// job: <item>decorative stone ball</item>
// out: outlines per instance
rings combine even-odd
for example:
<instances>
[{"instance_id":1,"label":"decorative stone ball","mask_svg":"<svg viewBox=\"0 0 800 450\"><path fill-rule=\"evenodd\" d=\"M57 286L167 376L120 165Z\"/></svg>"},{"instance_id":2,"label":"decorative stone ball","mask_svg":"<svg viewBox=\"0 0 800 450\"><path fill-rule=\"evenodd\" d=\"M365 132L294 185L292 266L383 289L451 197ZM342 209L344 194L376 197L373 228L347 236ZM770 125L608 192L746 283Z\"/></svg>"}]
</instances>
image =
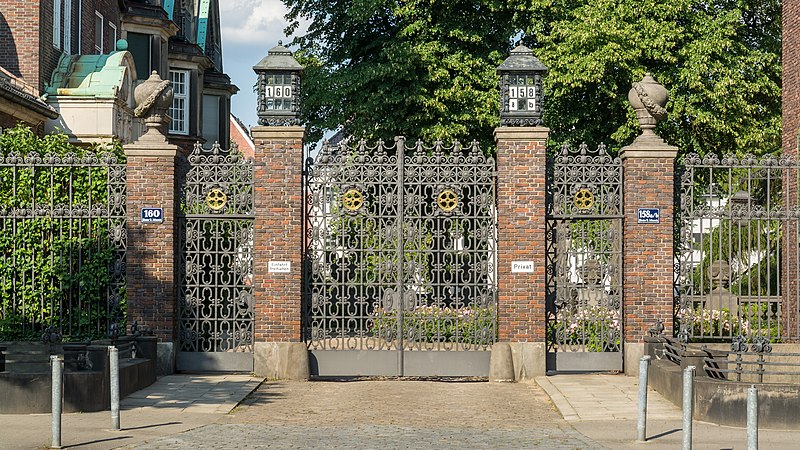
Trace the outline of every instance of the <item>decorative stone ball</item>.
<instances>
[{"instance_id":1,"label":"decorative stone ball","mask_svg":"<svg viewBox=\"0 0 800 450\"><path fill-rule=\"evenodd\" d=\"M116 43L116 50L119 51L126 51L128 48L128 44L127 40L123 39L119 39Z\"/></svg>"}]
</instances>

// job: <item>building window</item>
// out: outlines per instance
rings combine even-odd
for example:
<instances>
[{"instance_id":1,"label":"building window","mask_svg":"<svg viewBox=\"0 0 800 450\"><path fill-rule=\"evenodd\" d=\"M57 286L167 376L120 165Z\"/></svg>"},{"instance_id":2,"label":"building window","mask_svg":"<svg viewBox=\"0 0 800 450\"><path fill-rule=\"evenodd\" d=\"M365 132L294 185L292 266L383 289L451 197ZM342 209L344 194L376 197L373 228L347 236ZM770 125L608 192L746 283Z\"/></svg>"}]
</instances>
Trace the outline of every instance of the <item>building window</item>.
<instances>
[{"instance_id":1,"label":"building window","mask_svg":"<svg viewBox=\"0 0 800 450\"><path fill-rule=\"evenodd\" d=\"M172 83L174 93L174 97L172 105L170 109L170 115L172 119L169 128L169 133L189 135L189 120L188 122L189 106L190 72L183 70L170 70L170 79Z\"/></svg>"},{"instance_id":2,"label":"building window","mask_svg":"<svg viewBox=\"0 0 800 450\"><path fill-rule=\"evenodd\" d=\"M127 34L128 48L133 57L138 80L146 80L149 76L152 69L151 58L152 51L151 46L151 35L129 32Z\"/></svg>"},{"instance_id":3,"label":"building window","mask_svg":"<svg viewBox=\"0 0 800 450\"><path fill-rule=\"evenodd\" d=\"M104 42L104 35L103 31L104 25L104 19L102 15L97 11L95 11L95 51L99 54L103 54Z\"/></svg>"},{"instance_id":4,"label":"building window","mask_svg":"<svg viewBox=\"0 0 800 450\"><path fill-rule=\"evenodd\" d=\"M61 36L62 38L61 29L62 17L61 10L62 0L54 0L53 36L53 45L60 50L61 46Z\"/></svg>"},{"instance_id":5,"label":"building window","mask_svg":"<svg viewBox=\"0 0 800 450\"><path fill-rule=\"evenodd\" d=\"M220 115L221 97L214 95L203 95L203 123L202 134L206 141L205 147L210 148L215 142L219 142L223 148L228 148L229 142L220 142L221 138L220 127Z\"/></svg>"},{"instance_id":6,"label":"building window","mask_svg":"<svg viewBox=\"0 0 800 450\"><path fill-rule=\"evenodd\" d=\"M117 35L117 28L113 23L109 22L110 36L111 51L115 51L116 49Z\"/></svg>"},{"instance_id":7,"label":"building window","mask_svg":"<svg viewBox=\"0 0 800 450\"><path fill-rule=\"evenodd\" d=\"M53 5L54 16L53 17L53 44L56 49L61 49L68 54L72 54L72 24L73 20L72 7L73 0L54 0Z\"/></svg>"}]
</instances>

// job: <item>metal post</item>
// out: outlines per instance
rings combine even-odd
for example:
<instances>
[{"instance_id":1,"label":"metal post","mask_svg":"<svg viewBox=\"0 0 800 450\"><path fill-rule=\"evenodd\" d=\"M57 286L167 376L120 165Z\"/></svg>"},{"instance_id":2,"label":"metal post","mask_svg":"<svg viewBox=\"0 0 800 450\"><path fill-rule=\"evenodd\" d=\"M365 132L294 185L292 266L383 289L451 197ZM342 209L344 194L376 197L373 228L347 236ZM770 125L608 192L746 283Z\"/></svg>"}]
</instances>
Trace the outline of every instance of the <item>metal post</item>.
<instances>
[{"instance_id":1,"label":"metal post","mask_svg":"<svg viewBox=\"0 0 800 450\"><path fill-rule=\"evenodd\" d=\"M684 370L683 377L683 450L691 450L692 446L692 427L693 405L693 382L695 366L689 366Z\"/></svg>"},{"instance_id":2,"label":"metal post","mask_svg":"<svg viewBox=\"0 0 800 450\"><path fill-rule=\"evenodd\" d=\"M648 371L651 358L649 355L645 355L640 359L639 376L638 405L637 438L637 440L644 443L647 439L646 434L647 395L648 389Z\"/></svg>"},{"instance_id":3,"label":"metal post","mask_svg":"<svg viewBox=\"0 0 800 450\"><path fill-rule=\"evenodd\" d=\"M58 355L51 355L50 359L51 361L52 377L51 382L52 404L51 408L52 418L52 435L51 448L61 449L61 416L62 412L63 362L62 358Z\"/></svg>"},{"instance_id":4,"label":"metal post","mask_svg":"<svg viewBox=\"0 0 800 450\"><path fill-rule=\"evenodd\" d=\"M112 430L119 431L120 429L119 388L119 356L118 349L113 346L109 346L110 378L110 391L112 426Z\"/></svg>"},{"instance_id":5,"label":"metal post","mask_svg":"<svg viewBox=\"0 0 800 450\"><path fill-rule=\"evenodd\" d=\"M398 168L398 172L397 187L398 191L397 236L398 241L397 256L398 260L397 275L397 291L398 301L397 322L398 346L398 367L397 371L399 376L404 376L404 310L405 306L404 299L404 242L404 188L403 184L404 172L404 153L405 139L402 135L395 138L396 144L396 153Z\"/></svg>"},{"instance_id":6,"label":"metal post","mask_svg":"<svg viewBox=\"0 0 800 450\"><path fill-rule=\"evenodd\" d=\"M747 397L747 446L748 450L758 450L758 393L757 388L752 384L748 390Z\"/></svg>"}]
</instances>

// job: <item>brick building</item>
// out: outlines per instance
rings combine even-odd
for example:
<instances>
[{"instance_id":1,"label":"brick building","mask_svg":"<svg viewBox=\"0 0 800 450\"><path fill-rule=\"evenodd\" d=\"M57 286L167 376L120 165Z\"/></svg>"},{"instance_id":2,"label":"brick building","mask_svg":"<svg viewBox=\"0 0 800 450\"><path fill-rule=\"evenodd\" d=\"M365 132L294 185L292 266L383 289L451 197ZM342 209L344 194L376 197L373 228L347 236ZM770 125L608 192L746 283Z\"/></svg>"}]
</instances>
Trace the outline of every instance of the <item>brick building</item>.
<instances>
[{"instance_id":1,"label":"brick building","mask_svg":"<svg viewBox=\"0 0 800 450\"><path fill-rule=\"evenodd\" d=\"M38 1L7 0L0 6L0 66L3 70L0 79L0 127L9 127L20 121L38 128L39 132L64 131L77 143L118 140L128 143L137 137L141 127L133 116L133 89L154 70L163 79L172 80L176 95L170 113L173 119L169 126L169 141L186 149L198 141L211 143L218 141L227 147L230 135L230 97L239 90L223 72L217 1L171 0L44 0ZM118 48L118 39L125 39L128 44Z\"/></svg>"}]
</instances>

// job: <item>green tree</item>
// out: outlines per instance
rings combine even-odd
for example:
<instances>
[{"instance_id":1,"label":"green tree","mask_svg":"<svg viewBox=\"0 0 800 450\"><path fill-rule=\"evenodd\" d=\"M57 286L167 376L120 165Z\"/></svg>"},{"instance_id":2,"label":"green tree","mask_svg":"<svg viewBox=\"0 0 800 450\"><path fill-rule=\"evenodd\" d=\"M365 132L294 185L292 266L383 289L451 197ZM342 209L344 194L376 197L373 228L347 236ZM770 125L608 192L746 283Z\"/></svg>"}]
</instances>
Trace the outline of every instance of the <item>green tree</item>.
<instances>
[{"instance_id":1,"label":"green tree","mask_svg":"<svg viewBox=\"0 0 800 450\"><path fill-rule=\"evenodd\" d=\"M545 120L552 129L553 144L574 140L598 141L612 138L611 146L617 148L630 142L637 133L635 115L626 102L630 84L649 72L670 90L669 119L660 125L658 130L665 139L685 152L710 153L770 153L779 150L781 126L781 2L777 0L756 1L709 0L622 0L531 0L527 9L525 36L542 61L551 69L546 81L547 106Z\"/></svg>"},{"instance_id":2,"label":"green tree","mask_svg":"<svg viewBox=\"0 0 800 450\"><path fill-rule=\"evenodd\" d=\"M305 65L303 111L313 137L320 137L320 131L344 125L352 133L361 137L390 139L401 133L410 139L479 140L485 146L490 144L492 130L498 121L498 92L495 70L507 54L510 36L514 31L509 11L503 0L416 0L406 1L382 0L335 0L331 1L285 0L292 22L288 32L295 30L300 19L311 21L308 32L294 41L301 49L297 56Z\"/></svg>"},{"instance_id":3,"label":"green tree","mask_svg":"<svg viewBox=\"0 0 800 450\"><path fill-rule=\"evenodd\" d=\"M293 41L300 47L299 58L308 65L304 87L304 115L313 133L343 125L354 135L386 139L401 133L411 137L470 140L477 137L484 147L492 142L491 130L497 123L498 93L495 67L507 56L513 40L521 38L551 70L545 80L545 124L551 128L551 144L555 149L564 141L608 142L613 150L630 142L639 131L626 97L631 85L648 71L671 91L670 118L658 127L663 137L686 153L771 153L780 149L781 7L780 0L425 0L331 0L283 0L290 9L290 33L296 30L301 20L310 21L308 32Z\"/></svg>"}]
</instances>

